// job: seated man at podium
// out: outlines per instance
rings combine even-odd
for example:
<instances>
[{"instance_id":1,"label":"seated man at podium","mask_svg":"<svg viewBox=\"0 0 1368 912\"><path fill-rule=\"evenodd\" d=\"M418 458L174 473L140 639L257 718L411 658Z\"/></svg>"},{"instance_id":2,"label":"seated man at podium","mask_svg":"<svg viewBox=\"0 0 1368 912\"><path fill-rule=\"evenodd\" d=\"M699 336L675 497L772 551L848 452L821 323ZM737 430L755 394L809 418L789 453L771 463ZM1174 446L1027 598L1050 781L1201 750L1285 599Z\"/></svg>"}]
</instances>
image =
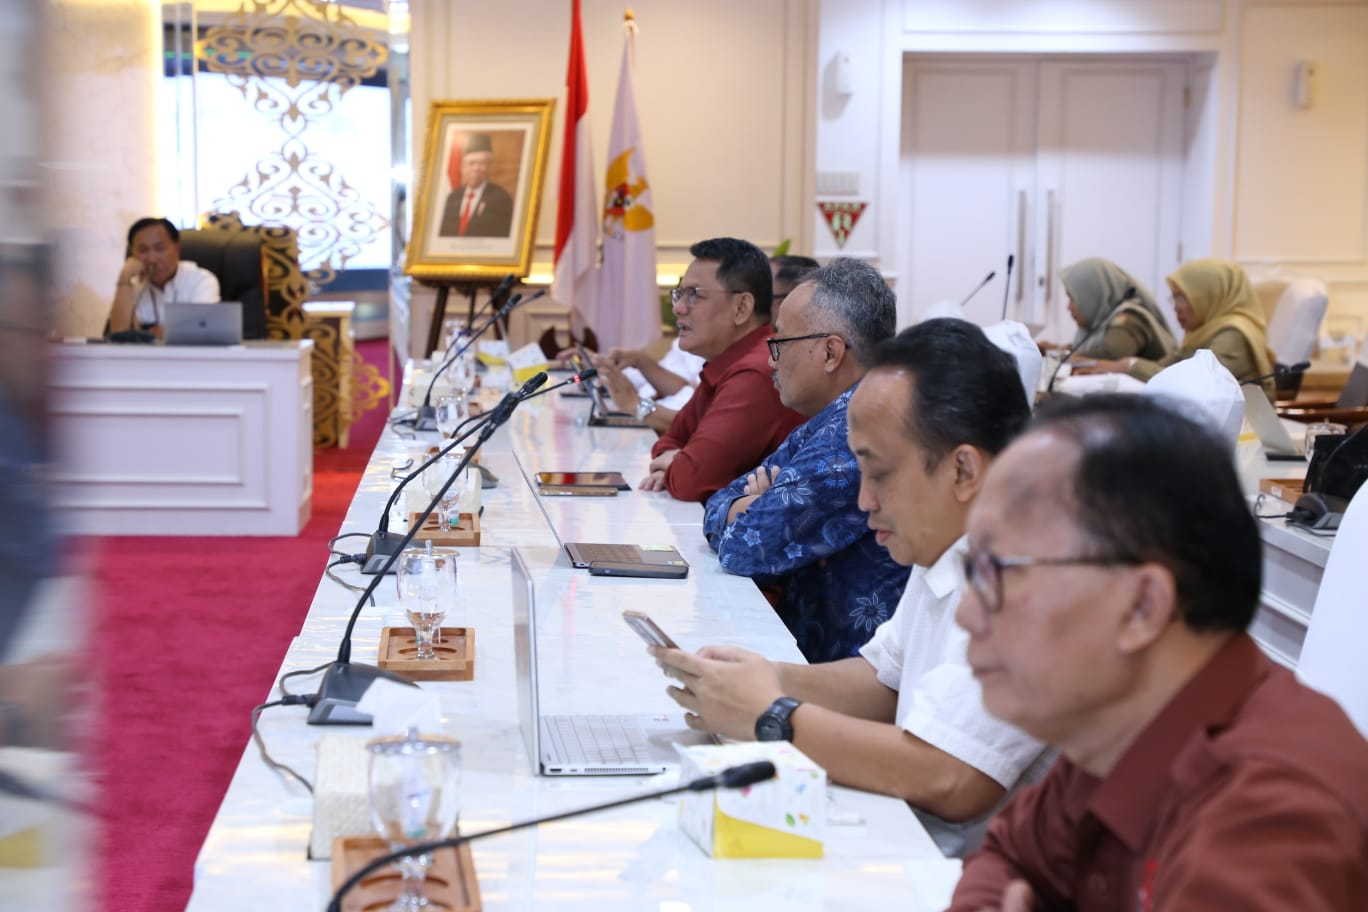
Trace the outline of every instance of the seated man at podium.
<instances>
[{"instance_id":1,"label":"seated man at podium","mask_svg":"<svg viewBox=\"0 0 1368 912\"><path fill-rule=\"evenodd\" d=\"M895 334L896 298L876 268L857 260L843 257L811 273L788 295L768 341L775 384L784 405L811 417L754 470L714 494L705 505L704 533L726 571L750 577L775 600L775 608L810 663L852 657L892 613L907 582L909 568L896 562L879 542L857 503L861 471L847 443L847 409L877 345Z\"/></svg>"},{"instance_id":2,"label":"seated man at podium","mask_svg":"<svg viewBox=\"0 0 1368 912\"><path fill-rule=\"evenodd\" d=\"M967 655L988 712L1057 747L1062 756L1042 781L1018 794L992 822L981 850L967 859L950 908L955 912L995 909L1235 909L1362 910L1368 894L1368 745L1336 702L1300 684L1291 671L1269 660L1246 631L1260 603L1262 542L1225 444L1155 398L1111 395L1049 404L1034 427L996 460L970 513L964 567L969 584L955 619L968 631Z\"/></svg>"},{"instance_id":3,"label":"seated man at podium","mask_svg":"<svg viewBox=\"0 0 1368 912\"><path fill-rule=\"evenodd\" d=\"M665 490L678 500L703 502L716 491L761 463L805 417L783 406L771 380L767 345L772 297L772 276L766 255L751 243L729 237L700 241L691 248L692 261L677 287L671 291L681 348L706 360L697 389L653 447L648 476L639 484L642 491Z\"/></svg>"},{"instance_id":4,"label":"seated man at podium","mask_svg":"<svg viewBox=\"0 0 1368 912\"><path fill-rule=\"evenodd\" d=\"M980 328L959 319L934 319L917 324L879 346L848 406L848 442L860 466L859 507L868 512L868 524L896 562L914 568L896 609L854 657L813 665L777 663L735 646L707 646L695 654L652 647L650 651L681 684L668 692L688 713L689 725L739 739L787 740L827 770L833 782L906 799L946 855L960 855L977 845L992 813L1012 789L1034 777L1047 758L1040 741L988 715L965 655L966 633L953 622L964 583L961 571L966 517L993 458L1029 420L1030 411L1014 359L989 341Z\"/></svg>"},{"instance_id":5,"label":"seated man at podium","mask_svg":"<svg viewBox=\"0 0 1368 912\"><path fill-rule=\"evenodd\" d=\"M159 339L162 335L162 323L166 306L178 303L214 303L220 300L219 280L210 272L189 261L180 260L180 234L175 225L166 218L147 217L138 220L130 228L127 235L126 259L119 273L109 319L109 333L137 330L150 332Z\"/></svg>"}]
</instances>

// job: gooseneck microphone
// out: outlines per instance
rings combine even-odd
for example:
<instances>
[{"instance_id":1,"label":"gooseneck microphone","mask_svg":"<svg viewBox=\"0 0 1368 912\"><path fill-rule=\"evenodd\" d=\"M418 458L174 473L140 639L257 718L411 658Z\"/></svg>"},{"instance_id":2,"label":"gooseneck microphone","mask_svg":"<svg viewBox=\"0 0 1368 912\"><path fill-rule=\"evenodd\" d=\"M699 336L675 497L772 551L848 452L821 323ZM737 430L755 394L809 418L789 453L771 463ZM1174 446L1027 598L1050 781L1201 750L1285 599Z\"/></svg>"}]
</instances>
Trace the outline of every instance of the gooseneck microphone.
<instances>
[{"instance_id":1,"label":"gooseneck microphone","mask_svg":"<svg viewBox=\"0 0 1368 912\"><path fill-rule=\"evenodd\" d=\"M1110 318L1100 321L1086 332L1075 344L1069 347L1065 354L1056 365L1046 386L1046 393L1052 392L1054 384L1061 369L1080 349L1109 324ZM1128 287L1112 308L1112 312L1127 301L1136 296L1137 291L1134 285Z\"/></svg>"},{"instance_id":2,"label":"gooseneck microphone","mask_svg":"<svg viewBox=\"0 0 1368 912\"><path fill-rule=\"evenodd\" d=\"M1255 377L1241 381L1240 385L1261 385L1263 381L1271 379L1276 381L1288 376L1300 374L1309 369L1312 364L1308 361L1302 361L1291 365L1279 365L1271 372Z\"/></svg>"},{"instance_id":3,"label":"gooseneck microphone","mask_svg":"<svg viewBox=\"0 0 1368 912\"><path fill-rule=\"evenodd\" d=\"M515 273L508 273L501 281L488 298L475 313L472 319L481 316L487 308L492 308L496 311L502 306L512 290L517 278Z\"/></svg>"},{"instance_id":4,"label":"gooseneck microphone","mask_svg":"<svg viewBox=\"0 0 1368 912\"><path fill-rule=\"evenodd\" d=\"M990 271L985 277L960 303L960 307L963 307L984 287L995 277L996 271Z\"/></svg>"},{"instance_id":5,"label":"gooseneck microphone","mask_svg":"<svg viewBox=\"0 0 1368 912\"><path fill-rule=\"evenodd\" d=\"M1014 264L1014 254L1009 254L1007 259L1002 308L1001 319L1005 321L1007 319L1008 303L1011 285L1011 280Z\"/></svg>"},{"instance_id":6,"label":"gooseneck microphone","mask_svg":"<svg viewBox=\"0 0 1368 912\"><path fill-rule=\"evenodd\" d=\"M776 775L775 765L768 761L757 761L728 768L715 775L700 778L673 788L648 792L609 802L542 817L476 833L416 844L377 858L362 867L339 886L327 908L329 912L340 912L342 898L356 885L377 870L407 857L423 855L489 837L644 801L666 797L686 792L702 792L722 788L742 788L771 779Z\"/></svg>"},{"instance_id":7,"label":"gooseneck microphone","mask_svg":"<svg viewBox=\"0 0 1368 912\"><path fill-rule=\"evenodd\" d=\"M336 661L330 666L321 681L308 720L309 724L371 724L371 717L356 711L355 706L374 680L382 678L408 685L413 683L403 677L374 666L350 662L352 632L361 612L381 581L405 548L409 546L423 525L480 448L511 415L518 403L538 390L548 379L546 372L539 372L518 389L505 395L484 423L479 437L393 550L360 596L351 614L340 642Z\"/></svg>"},{"instance_id":8,"label":"gooseneck microphone","mask_svg":"<svg viewBox=\"0 0 1368 912\"><path fill-rule=\"evenodd\" d=\"M599 371L595 368L589 368L553 385L537 391L525 398L530 399L538 398L563 387L574 384L582 384L597 377Z\"/></svg>"}]
</instances>

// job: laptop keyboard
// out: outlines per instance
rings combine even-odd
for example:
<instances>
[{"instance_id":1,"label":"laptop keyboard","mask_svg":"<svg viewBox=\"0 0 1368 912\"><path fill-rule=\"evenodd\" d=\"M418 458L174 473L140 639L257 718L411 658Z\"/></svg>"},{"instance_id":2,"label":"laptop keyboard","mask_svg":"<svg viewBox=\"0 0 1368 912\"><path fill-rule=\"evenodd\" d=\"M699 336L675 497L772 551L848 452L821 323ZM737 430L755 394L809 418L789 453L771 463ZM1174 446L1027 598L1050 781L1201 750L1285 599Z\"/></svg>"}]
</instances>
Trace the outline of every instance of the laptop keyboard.
<instances>
[{"instance_id":1,"label":"laptop keyboard","mask_svg":"<svg viewBox=\"0 0 1368 912\"><path fill-rule=\"evenodd\" d=\"M568 765L602 765L615 766L647 763L650 756L644 734L632 716L550 715L542 718L543 735L546 743L560 763Z\"/></svg>"},{"instance_id":2,"label":"laptop keyboard","mask_svg":"<svg viewBox=\"0 0 1368 912\"><path fill-rule=\"evenodd\" d=\"M578 548L581 559L586 562L596 562L641 563L641 556L636 546L615 544L589 544L579 543Z\"/></svg>"}]
</instances>

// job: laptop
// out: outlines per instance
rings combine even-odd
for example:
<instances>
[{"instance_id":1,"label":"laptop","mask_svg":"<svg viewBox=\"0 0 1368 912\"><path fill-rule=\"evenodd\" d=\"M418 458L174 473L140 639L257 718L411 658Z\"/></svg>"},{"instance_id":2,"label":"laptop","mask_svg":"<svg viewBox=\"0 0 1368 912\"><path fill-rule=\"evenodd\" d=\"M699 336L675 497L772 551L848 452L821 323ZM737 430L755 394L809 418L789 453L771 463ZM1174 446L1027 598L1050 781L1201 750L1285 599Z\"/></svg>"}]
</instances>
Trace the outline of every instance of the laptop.
<instances>
[{"instance_id":1,"label":"laptop","mask_svg":"<svg viewBox=\"0 0 1368 912\"><path fill-rule=\"evenodd\" d=\"M687 568L687 562L672 545L636 545L572 542L563 544L573 566L579 569L588 568L591 563L598 562L622 564L660 565Z\"/></svg>"},{"instance_id":2,"label":"laptop","mask_svg":"<svg viewBox=\"0 0 1368 912\"><path fill-rule=\"evenodd\" d=\"M511 549L515 658L520 726L533 773L546 776L654 775L678 765L675 743L709 743L707 738L684 727L682 720L668 715L542 715L539 707L535 586L519 549Z\"/></svg>"},{"instance_id":3,"label":"laptop","mask_svg":"<svg viewBox=\"0 0 1368 912\"><path fill-rule=\"evenodd\" d=\"M597 383L595 378L581 383L580 387L590 399L590 414L587 422L590 426L601 427L614 427L647 428L646 424L631 414L616 411L608 407L605 400L606 387Z\"/></svg>"},{"instance_id":4,"label":"laptop","mask_svg":"<svg viewBox=\"0 0 1368 912\"><path fill-rule=\"evenodd\" d=\"M1294 438L1287 430L1259 385L1245 385L1241 387L1245 402L1245 416L1263 446L1265 457L1271 460L1294 461L1304 461L1304 441Z\"/></svg>"},{"instance_id":5,"label":"laptop","mask_svg":"<svg viewBox=\"0 0 1368 912\"><path fill-rule=\"evenodd\" d=\"M164 343L168 345L208 345L221 346L241 344L243 340L241 302L195 303L178 303L167 303L163 317Z\"/></svg>"}]
</instances>

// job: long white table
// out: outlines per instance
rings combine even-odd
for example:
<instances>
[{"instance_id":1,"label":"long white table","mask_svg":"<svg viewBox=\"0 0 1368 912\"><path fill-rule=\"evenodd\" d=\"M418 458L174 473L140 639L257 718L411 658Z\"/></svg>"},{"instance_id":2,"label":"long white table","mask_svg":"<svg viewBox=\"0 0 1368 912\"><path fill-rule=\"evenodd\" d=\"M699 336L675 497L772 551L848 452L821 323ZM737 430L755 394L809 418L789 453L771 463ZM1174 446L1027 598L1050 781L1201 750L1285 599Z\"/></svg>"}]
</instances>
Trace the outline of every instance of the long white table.
<instances>
[{"instance_id":1,"label":"long white table","mask_svg":"<svg viewBox=\"0 0 1368 912\"><path fill-rule=\"evenodd\" d=\"M502 480L496 490L486 491L481 548L463 550L459 566L462 607L446 623L476 628L476 675L473 682L423 685L439 695L449 730L463 742L462 830L474 831L647 790L650 780L617 777L548 779L532 775L518 726L511 626L509 547L520 547L536 579L542 703L546 711L674 713L678 710L665 694L666 681L619 615L623 608L644 608L687 649L721 641L745 645L778 660L803 661L791 636L749 580L722 573L701 535L701 507L634 490L611 498L538 498L523 477L540 470L620 470L634 484L645 472L652 435L643 431L583 426L583 400L561 400L554 394L525 404L482 453L482 462ZM943 908L959 872L958 862L944 860L903 801L834 787L823 861L711 861L676 826L674 804L659 800L476 843L473 848L485 908L502 909L544 905L573 909L867 909L877 904L915 910ZM249 743L197 861L191 911L322 908L331 890L328 863L306 861L312 803L306 791L267 769ZM570 567L554 533L565 539L673 544L693 565L687 580L598 579ZM356 596L325 578L280 670L310 668L332 659ZM392 486L389 469L429 443L413 444L386 433L374 454L341 531L371 532ZM275 757L312 776L317 740L326 730L305 725L303 708L270 710L262 719L261 732ZM373 663L381 626L405 624L388 579L379 587L379 606L363 610L354 637L353 659ZM295 679L293 691L308 691L309 683ZM366 739L368 729L349 729L353 737Z\"/></svg>"}]
</instances>

